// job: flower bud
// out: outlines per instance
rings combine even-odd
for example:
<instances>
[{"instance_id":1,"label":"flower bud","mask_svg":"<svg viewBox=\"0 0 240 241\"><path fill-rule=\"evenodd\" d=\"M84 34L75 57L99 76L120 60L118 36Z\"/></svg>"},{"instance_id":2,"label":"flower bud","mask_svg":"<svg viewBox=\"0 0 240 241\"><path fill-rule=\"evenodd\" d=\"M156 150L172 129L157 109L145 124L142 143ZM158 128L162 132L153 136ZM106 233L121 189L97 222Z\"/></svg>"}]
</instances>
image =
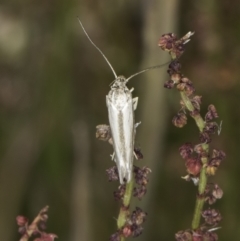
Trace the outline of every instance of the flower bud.
<instances>
[{"instance_id":1,"label":"flower bud","mask_svg":"<svg viewBox=\"0 0 240 241\"><path fill-rule=\"evenodd\" d=\"M187 160L185 164L185 165L187 168L187 172L192 175L195 176L196 176L200 173L202 166L201 161L197 159L191 158Z\"/></svg>"}]
</instances>

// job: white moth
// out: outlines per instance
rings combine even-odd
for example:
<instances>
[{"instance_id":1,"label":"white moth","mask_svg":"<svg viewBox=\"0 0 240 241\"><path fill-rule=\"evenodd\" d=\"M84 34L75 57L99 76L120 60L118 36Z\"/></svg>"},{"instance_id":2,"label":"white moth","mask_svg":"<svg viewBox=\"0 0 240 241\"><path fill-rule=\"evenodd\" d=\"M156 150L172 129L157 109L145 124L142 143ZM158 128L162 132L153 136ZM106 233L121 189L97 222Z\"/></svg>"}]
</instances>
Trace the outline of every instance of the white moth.
<instances>
[{"instance_id":1,"label":"white moth","mask_svg":"<svg viewBox=\"0 0 240 241\"><path fill-rule=\"evenodd\" d=\"M115 151L114 158L117 165L119 176L120 183L123 184L125 179L128 183L131 179L133 162L135 128L134 125L134 109L136 109L137 105L138 98L132 98L131 90L126 87L127 79L123 76L118 76L111 87L111 89L106 97L106 101L108 109L109 122L110 126L113 143L114 151Z\"/></svg>"},{"instance_id":2,"label":"white moth","mask_svg":"<svg viewBox=\"0 0 240 241\"><path fill-rule=\"evenodd\" d=\"M136 109L138 101L138 97L132 98L132 94L133 88L129 90L126 85L129 80L135 76L151 69L159 68L164 65L159 65L148 68L141 71L132 75L127 79L123 76L117 76L113 68L110 63L106 57L102 52L93 42L88 35L81 22L79 18L78 20L85 34L93 46L99 51L106 61L111 69L115 77L115 79L111 85L111 89L106 97L106 102L108 110L108 114L110 127L112 142L114 150L112 157L116 163L118 169L119 179L121 184L128 182L132 179L132 172L133 164L134 150L135 130L138 124L135 124L134 117L134 110Z\"/></svg>"}]
</instances>

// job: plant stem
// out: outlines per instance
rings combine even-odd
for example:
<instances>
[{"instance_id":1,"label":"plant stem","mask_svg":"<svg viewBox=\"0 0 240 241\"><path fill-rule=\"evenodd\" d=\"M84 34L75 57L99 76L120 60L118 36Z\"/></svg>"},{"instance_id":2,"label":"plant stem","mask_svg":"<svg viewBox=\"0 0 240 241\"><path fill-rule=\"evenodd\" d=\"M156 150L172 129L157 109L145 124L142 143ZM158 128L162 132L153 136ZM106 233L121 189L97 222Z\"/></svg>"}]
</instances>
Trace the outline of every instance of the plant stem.
<instances>
[{"instance_id":1,"label":"plant stem","mask_svg":"<svg viewBox=\"0 0 240 241\"><path fill-rule=\"evenodd\" d=\"M201 194L203 194L206 187L207 181L207 177L205 172L205 168L203 167L201 171L200 176L199 183L198 194L195 207L194 214L192 222L192 229L197 229L199 227L201 216L202 211L204 203L204 197L201 196Z\"/></svg>"},{"instance_id":2,"label":"plant stem","mask_svg":"<svg viewBox=\"0 0 240 241\"><path fill-rule=\"evenodd\" d=\"M202 164L202 168L200 174L198 188L198 194L195 207L192 223L192 229L196 229L199 227L200 223L201 215L204 204L204 198L202 194L204 193L207 183L207 176L206 172L205 165L208 161L208 157L203 157L201 158ZM194 107L191 102L191 101L185 93L184 91L181 91L180 94L183 101L186 107L190 112L194 111ZM201 133L205 127L205 123L203 119L200 114L197 114L193 116L193 117L200 131ZM206 153L208 153L209 145L204 143L203 142L202 147Z\"/></svg>"},{"instance_id":3,"label":"plant stem","mask_svg":"<svg viewBox=\"0 0 240 241\"><path fill-rule=\"evenodd\" d=\"M132 178L129 183L126 184L126 188L123 199L123 203L120 209L119 215L117 221L117 225L118 229L121 229L125 224L127 220L127 218L129 214L129 209L130 201L132 196L133 186L133 178ZM125 240L124 239L124 237L121 237L121 241Z\"/></svg>"}]
</instances>

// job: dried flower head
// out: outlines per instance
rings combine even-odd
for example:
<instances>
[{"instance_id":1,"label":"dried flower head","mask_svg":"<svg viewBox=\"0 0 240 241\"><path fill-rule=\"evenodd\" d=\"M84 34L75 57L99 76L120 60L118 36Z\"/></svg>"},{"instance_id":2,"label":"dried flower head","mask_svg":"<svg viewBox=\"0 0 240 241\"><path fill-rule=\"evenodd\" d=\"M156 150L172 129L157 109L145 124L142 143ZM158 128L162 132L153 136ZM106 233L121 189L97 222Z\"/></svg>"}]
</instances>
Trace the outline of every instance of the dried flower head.
<instances>
[{"instance_id":1,"label":"dried flower head","mask_svg":"<svg viewBox=\"0 0 240 241\"><path fill-rule=\"evenodd\" d=\"M207 154L204 148L203 149L203 144L201 143L202 144L198 144L194 146L194 152L200 155L201 157L206 156L207 156Z\"/></svg>"},{"instance_id":2,"label":"dried flower head","mask_svg":"<svg viewBox=\"0 0 240 241\"><path fill-rule=\"evenodd\" d=\"M151 174L151 169L146 167L140 168L136 166L133 166L133 171L135 174L135 179L137 184L142 185L146 185L147 182L148 184L148 179L147 177L150 172Z\"/></svg>"},{"instance_id":3,"label":"dried flower head","mask_svg":"<svg viewBox=\"0 0 240 241\"><path fill-rule=\"evenodd\" d=\"M174 88L175 84L176 83L172 80L169 80L164 83L164 88L170 89Z\"/></svg>"},{"instance_id":4,"label":"dried flower head","mask_svg":"<svg viewBox=\"0 0 240 241\"><path fill-rule=\"evenodd\" d=\"M123 200L122 199L125 193L126 187L125 183L124 185L121 185L119 186L117 191L114 191L114 199L117 201Z\"/></svg>"},{"instance_id":5,"label":"dried flower head","mask_svg":"<svg viewBox=\"0 0 240 241\"><path fill-rule=\"evenodd\" d=\"M208 111L205 116L205 121L207 122L212 120L216 118L218 118L218 114L216 109L214 105L211 104L210 106L209 104Z\"/></svg>"},{"instance_id":6,"label":"dried flower head","mask_svg":"<svg viewBox=\"0 0 240 241\"><path fill-rule=\"evenodd\" d=\"M207 122L204 128L204 131L208 133L209 134L215 134L215 133L218 129L218 124L215 122Z\"/></svg>"},{"instance_id":7,"label":"dried flower head","mask_svg":"<svg viewBox=\"0 0 240 241\"><path fill-rule=\"evenodd\" d=\"M206 143L207 144L211 142L213 140L209 137L211 136L205 131L204 131L200 133L199 138L199 139L201 143Z\"/></svg>"},{"instance_id":8,"label":"dried flower head","mask_svg":"<svg viewBox=\"0 0 240 241\"><path fill-rule=\"evenodd\" d=\"M96 127L96 138L100 140L106 141L110 141L109 140L111 137L111 133L110 126L108 125L102 124L97 126Z\"/></svg>"},{"instance_id":9,"label":"dried flower head","mask_svg":"<svg viewBox=\"0 0 240 241\"><path fill-rule=\"evenodd\" d=\"M222 218L220 212L214 209L208 209L202 212L202 216L205 220L206 223L210 225L217 225Z\"/></svg>"},{"instance_id":10,"label":"dried flower head","mask_svg":"<svg viewBox=\"0 0 240 241\"><path fill-rule=\"evenodd\" d=\"M158 46L162 48L165 52L166 51L170 52L173 57L174 55L174 58L179 58L183 53L185 49L185 44L190 41L190 37L195 33L191 32L188 32L186 35L179 39L177 39L176 35L172 33L162 35L158 43Z\"/></svg>"},{"instance_id":11,"label":"dried flower head","mask_svg":"<svg viewBox=\"0 0 240 241\"><path fill-rule=\"evenodd\" d=\"M205 191L205 201L209 203L208 204L212 205L212 204L216 202L217 199L221 199L223 195L223 193L222 189L216 184L209 185L211 184L207 185L207 187Z\"/></svg>"},{"instance_id":12,"label":"dried flower head","mask_svg":"<svg viewBox=\"0 0 240 241\"><path fill-rule=\"evenodd\" d=\"M208 175L215 175L216 171L219 166L221 162L225 157L226 156L224 152L223 151L214 149L213 152L212 156L206 166L206 171Z\"/></svg>"},{"instance_id":13,"label":"dried flower head","mask_svg":"<svg viewBox=\"0 0 240 241\"><path fill-rule=\"evenodd\" d=\"M169 65L168 69L167 71L171 78L172 80L172 76L175 76L176 74L180 74L181 78L182 76L180 73L181 69L181 65L179 61L177 60L173 60Z\"/></svg>"},{"instance_id":14,"label":"dried flower head","mask_svg":"<svg viewBox=\"0 0 240 241\"><path fill-rule=\"evenodd\" d=\"M134 211L132 213L130 218L132 223L133 223L139 226L140 225L146 221L146 219L147 213L142 210L141 208L137 207L136 207Z\"/></svg>"},{"instance_id":15,"label":"dried flower head","mask_svg":"<svg viewBox=\"0 0 240 241\"><path fill-rule=\"evenodd\" d=\"M170 76L172 81L176 84L178 84L180 81L182 77L180 73L174 73Z\"/></svg>"},{"instance_id":16,"label":"dried flower head","mask_svg":"<svg viewBox=\"0 0 240 241\"><path fill-rule=\"evenodd\" d=\"M188 230L184 230L186 231L179 231L179 232L175 234L175 237L176 241L192 241L192 235L190 231Z\"/></svg>"},{"instance_id":17,"label":"dried flower head","mask_svg":"<svg viewBox=\"0 0 240 241\"><path fill-rule=\"evenodd\" d=\"M160 39L159 40L158 45L162 50L167 51L172 51L175 46L175 43L177 39L177 36L176 35L172 33L170 33L162 35Z\"/></svg>"},{"instance_id":18,"label":"dried flower head","mask_svg":"<svg viewBox=\"0 0 240 241\"><path fill-rule=\"evenodd\" d=\"M146 194L147 190L146 186L144 185L138 187L134 187L133 194L134 197L137 197L140 201L145 194Z\"/></svg>"},{"instance_id":19,"label":"dried flower head","mask_svg":"<svg viewBox=\"0 0 240 241\"><path fill-rule=\"evenodd\" d=\"M213 149L213 152L211 160L211 161L215 160L213 161L218 162L220 163L226 156L226 154L221 150Z\"/></svg>"},{"instance_id":20,"label":"dried flower head","mask_svg":"<svg viewBox=\"0 0 240 241\"><path fill-rule=\"evenodd\" d=\"M185 159L188 158L192 155L193 151L193 145L190 143L186 143L180 147L179 150L180 154L184 160Z\"/></svg>"},{"instance_id":21,"label":"dried flower head","mask_svg":"<svg viewBox=\"0 0 240 241\"><path fill-rule=\"evenodd\" d=\"M218 235L216 233L212 232L206 232L204 235L204 241L217 241L218 239Z\"/></svg>"},{"instance_id":22,"label":"dried flower head","mask_svg":"<svg viewBox=\"0 0 240 241\"><path fill-rule=\"evenodd\" d=\"M184 91L187 96L188 96L192 95L195 91L195 87L194 89L192 82L187 78L185 77L182 77L178 85L177 84L177 89L180 91Z\"/></svg>"},{"instance_id":23,"label":"dried flower head","mask_svg":"<svg viewBox=\"0 0 240 241\"><path fill-rule=\"evenodd\" d=\"M177 127L181 128L187 124L187 117L185 113L179 112L181 113L179 113L176 115L174 117L172 121L173 124Z\"/></svg>"},{"instance_id":24,"label":"dried flower head","mask_svg":"<svg viewBox=\"0 0 240 241\"><path fill-rule=\"evenodd\" d=\"M216 184L215 184L213 189L212 194L216 199L221 199L223 195L223 190Z\"/></svg>"},{"instance_id":25,"label":"dried flower head","mask_svg":"<svg viewBox=\"0 0 240 241\"><path fill-rule=\"evenodd\" d=\"M115 181L119 180L117 167L115 166L112 167L107 169L106 171L108 176L108 180L111 181Z\"/></svg>"}]
</instances>

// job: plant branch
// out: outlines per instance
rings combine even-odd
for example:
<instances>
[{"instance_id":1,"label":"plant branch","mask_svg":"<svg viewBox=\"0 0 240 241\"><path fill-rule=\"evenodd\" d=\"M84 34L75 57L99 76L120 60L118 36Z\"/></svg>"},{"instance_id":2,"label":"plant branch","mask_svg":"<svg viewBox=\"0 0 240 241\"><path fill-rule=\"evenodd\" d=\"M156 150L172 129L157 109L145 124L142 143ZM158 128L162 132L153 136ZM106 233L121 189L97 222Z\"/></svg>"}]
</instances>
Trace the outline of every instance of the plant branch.
<instances>
[{"instance_id":1,"label":"plant branch","mask_svg":"<svg viewBox=\"0 0 240 241\"><path fill-rule=\"evenodd\" d=\"M198 194L195 206L195 208L192 223L192 229L196 229L198 228L200 224L201 214L203 209L204 203L204 197L202 197L206 188L207 182L207 177L205 165L208 161L208 157L202 157L201 160L202 164L202 168L200 174L198 186ZM194 111L194 107L190 100L184 91L180 91L181 98L184 103L186 107L190 112ZM194 119L200 131L201 133L205 127L205 123L203 119L199 113L196 114L191 116L194 118ZM208 154L209 146L210 145L202 143L202 147L206 154Z\"/></svg>"}]
</instances>

